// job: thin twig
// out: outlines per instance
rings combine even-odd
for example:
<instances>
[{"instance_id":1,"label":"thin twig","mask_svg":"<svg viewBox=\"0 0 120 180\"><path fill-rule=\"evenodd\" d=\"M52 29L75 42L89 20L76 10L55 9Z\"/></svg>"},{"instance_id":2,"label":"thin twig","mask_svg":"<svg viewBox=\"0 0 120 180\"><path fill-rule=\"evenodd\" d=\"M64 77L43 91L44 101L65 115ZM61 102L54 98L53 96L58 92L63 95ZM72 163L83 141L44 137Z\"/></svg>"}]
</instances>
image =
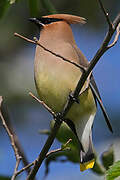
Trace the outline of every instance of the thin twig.
<instances>
[{"instance_id":1,"label":"thin twig","mask_svg":"<svg viewBox=\"0 0 120 180\"><path fill-rule=\"evenodd\" d=\"M12 176L11 180L15 180L17 171L19 166L20 162L21 159L17 159L19 160L16 160L16 164L13 175Z\"/></svg>"},{"instance_id":2,"label":"thin twig","mask_svg":"<svg viewBox=\"0 0 120 180\"><path fill-rule=\"evenodd\" d=\"M113 24L115 31L117 27L120 22L120 11L119 13L115 19L113 23Z\"/></svg>"},{"instance_id":3,"label":"thin twig","mask_svg":"<svg viewBox=\"0 0 120 180\"><path fill-rule=\"evenodd\" d=\"M95 66L101 57L108 49L108 45L117 27L116 28L116 23L117 25L119 20L120 23L120 13L115 19L113 23L114 25L114 29L109 29L109 31L108 31L104 40L101 46L97 52L94 57L90 62L88 67L86 71L83 72L81 77L73 94L73 97L76 98L77 98L87 78L92 71ZM65 112L64 110L64 114L65 116L68 110L68 108L66 108ZM71 107L71 105L75 102L69 102L69 106ZM116 21L117 18L118 21ZM118 17L119 15L119 19Z\"/></svg>"},{"instance_id":4,"label":"thin twig","mask_svg":"<svg viewBox=\"0 0 120 180\"><path fill-rule=\"evenodd\" d=\"M46 108L48 112L50 112L55 118L55 114L51 109L51 108L47 106L44 102L39 99L34 95L32 94L34 93L29 92L29 95L37 101L44 106L45 110Z\"/></svg>"},{"instance_id":5,"label":"thin twig","mask_svg":"<svg viewBox=\"0 0 120 180\"><path fill-rule=\"evenodd\" d=\"M16 174L20 161L21 160L24 166L27 166L29 164L27 159L21 146L19 142L18 137L17 137L15 132L11 124L11 122L9 116L8 110L6 105L4 101L3 103L3 99L0 95L0 116L4 127L10 139L11 143L12 146L15 154L16 159L16 163L14 171L12 178L12 180L14 180L16 176ZM27 168L26 170L29 175L30 169L31 168Z\"/></svg>"},{"instance_id":6,"label":"thin twig","mask_svg":"<svg viewBox=\"0 0 120 180\"><path fill-rule=\"evenodd\" d=\"M82 75L73 94L73 100L72 98L68 98L68 100L64 108L64 109L61 114L60 118L56 121L55 122L54 128L53 128L51 133L47 140L34 165L27 179L28 180L34 179L35 176L38 170L41 165L43 160L45 159L46 155L54 140L57 132L60 127L61 123L62 123L61 119L63 119L70 109L72 105L75 101L74 99L77 99L82 88L87 78L97 63L101 57L108 49L108 45L111 39L113 34L115 31L117 27L120 22L120 15L117 16L113 23L114 26L111 28L110 29L111 25L109 18L108 20L108 15L105 10L104 12L105 16L109 25L109 31L108 31L104 40L101 46L97 52L94 57L91 61L87 69L88 70L83 71ZM61 56L49 50L44 47L37 41L36 42L22 36L16 33L15 34L15 35L29 42L36 44L40 46L45 50L58 57L66 61L67 62L71 63L71 61L65 59ZM71 64L73 64L78 67L79 66L73 63ZM83 69L85 68L83 67L82 67ZM81 68L80 66L79 68Z\"/></svg>"},{"instance_id":7,"label":"thin twig","mask_svg":"<svg viewBox=\"0 0 120 180\"><path fill-rule=\"evenodd\" d=\"M25 166L26 167L29 163L25 154L22 148L20 143L19 142L18 138L15 133L13 134L16 145L19 151L19 153L22 158L21 160L24 167ZM27 174L29 174L29 173L31 169L29 168L26 169ZM15 132L13 130L10 132Z\"/></svg>"},{"instance_id":8,"label":"thin twig","mask_svg":"<svg viewBox=\"0 0 120 180\"><path fill-rule=\"evenodd\" d=\"M26 166L20 170L16 172L15 176L16 174L16 176L20 174L24 171L28 169L35 164L35 161L31 163Z\"/></svg>"},{"instance_id":9,"label":"thin twig","mask_svg":"<svg viewBox=\"0 0 120 180\"><path fill-rule=\"evenodd\" d=\"M119 24L120 20L120 17L117 17L113 23L114 23L114 29L110 29L109 27L109 31L108 31L104 40L100 48L97 52L92 60L89 65L89 66L86 71L83 71L82 75L73 94L73 98L76 99L78 97L81 90L87 78L103 54L107 51L107 47L111 39L114 32L115 32L117 25L115 24ZM40 154L39 155L38 159L38 163L35 164L37 165L34 165L28 177L27 176L27 180L29 180L33 179L38 171L39 168L47 153L55 137L57 132L60 127L61 123L61 120L55 122L55 125L52 131L52 132L48 138L47 141ZM69 98L65 106L61 116L63 119L70 109L72 105L75 101L70 98ZM49 145L49 141L48 140L51 140ZM57 129L56 127L57 125Z\"/></svg>"},{"instance_id":10,"label":"thin twig","mask_svg":"<svg viewBox=\"0 0 120 180\"><path fill-rule=\"evenodd\" d=\"M64 145L64 146L55 150L52 150L46 154L46 158L49 156L54 154L55 153L62 152L63 151L70 150L70 147L69 149L67 148L66 148L68 144L73 140L71 139L69 139Z\"/></svg>"},{"instance_id":11,"label":"thin twig","mask_svg":"<svg viewBox=\"0 0 120 180\"><path fill-rule=\"evenodd\" d=\"M1 108L3 100L2 96L0 96L0 117L3 125L10 139L11 143L12 146L15 154L16 160L21 158L20 154L19 156L19 151L15 143L15 141L13 135L9 129L3 116L1 110Z\"/></svg>"},{"instance_id":12,"label":"thin twig","mask_svg":"<svg viewBox=\"0 0 120 180\"><path fill-rule=\"evenodd\" d=\"M120 22L116 29L116 34L113 42L109 45L108 44L108 49L112 47L117 43L120 33Z\"/></svg>"},{"instance_id":13,"label":"thin twig","mask_svg":"<svg viewBox=\"0 0 120 180\"><path fill-rule=\"evenodd\" d=\"M3 116L1 108L2 108L3 99L1 95L0 97L0 116L3 126L5 129L8 135L8 136L10 139L12 147L13 148L16 159L16 164L12 178L12 180L16 179L15 178L15 172L16 172L20 162L21 158L22 158L20 154L19 155L19 151L17 147L15 142L14 137L9 128L7 125L7 124Z\"/></svg>"},{"instance_id":14,"label":"thin twig","mask_svg":"<svg viewBox=\"0 0 120 180\"><path fill-rule=\"evenodd\" d=\"M61 149L63 148L59 148L54 150L49 151L46 155L46 158L49 156L59 152L65 151Z\"/></svg>"},{"instance_id":15,"label":"thin twig","mask_svg":"<svg viewBox=\"0 0 120 180\"><path fill-rule=\"evenodd\" d=\"M113 25L109 17L109 15L103 5L101 0L98 0L98 1L103 12L105 16L105 17L110 29L113 29Z\"/></svg>"},{"instance_id":16,"label":"thin twig","mask_svg":"<svg viewBox=\"0 0 120 180\"><path fill-rule=\"evenodd\" d=\"M59 129L61 125L62 121L55 121L54 127L53 128L50 134L47 139L47 140L38 157L36 160L36 162L33 167L31 171L26 180L33 180L41 165L46 156L46 155L48 152L48 151L50 148L54 140Z\"/></svg>"},{"instance_id":17,"label":"thin twig","mask_svg":"<svg viewBox=\"0 0 120 180\"><path fill-rule=\"evenodd\" d=\"M25 40L25 41L38 45L46 51L55 56L65 61L66 62L67 62L74 65L83 71L85 71L85 67L81 66L83 65L78 64L71 60L67 59L60 55L48 49L39 43L39 42L35 36L34 39L35 40L31 40L17 33L14 33L15 36Z\"/></svg>"}]
</instances>

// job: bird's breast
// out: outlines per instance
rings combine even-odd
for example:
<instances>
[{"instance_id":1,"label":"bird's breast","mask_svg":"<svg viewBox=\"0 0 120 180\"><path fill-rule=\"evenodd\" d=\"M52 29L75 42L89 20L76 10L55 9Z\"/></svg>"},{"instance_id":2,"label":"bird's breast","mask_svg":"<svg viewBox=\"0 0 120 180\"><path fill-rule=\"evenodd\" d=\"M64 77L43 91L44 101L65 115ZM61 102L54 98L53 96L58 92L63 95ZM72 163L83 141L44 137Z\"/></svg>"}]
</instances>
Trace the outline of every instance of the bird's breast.
<instances>
[{"instance_id":1,"label":"bird's breast","mask_svg":"<svg viewBox=\"0 0 120 180\"><path fill-rule=\"evenodd\" d=\"M65 62L59 58L43 50L39 47L37 47L36 52L34 70L35 81L37 89L39 95L41 100L42 100L55 112L60 112L63 108L67 100L69 93L74 90L81 75L81 74L80 70L73 65L66 62ZM88 113L96 110L95 102L92 93L90 89L88 89L79 97L80 99L80 104L74 104L68 114L68 118L69 116L73 119L78 116L78 119L80 115L84 114L84 111L88 111ZM70 59L70 56L65 55L63 51L64 58L65 57L69 59ZM72 53L73 60L75 57L76 59L76 54ZM68 49L63 50L66 52L67 50Z\"/></svg>"}]
</instances>

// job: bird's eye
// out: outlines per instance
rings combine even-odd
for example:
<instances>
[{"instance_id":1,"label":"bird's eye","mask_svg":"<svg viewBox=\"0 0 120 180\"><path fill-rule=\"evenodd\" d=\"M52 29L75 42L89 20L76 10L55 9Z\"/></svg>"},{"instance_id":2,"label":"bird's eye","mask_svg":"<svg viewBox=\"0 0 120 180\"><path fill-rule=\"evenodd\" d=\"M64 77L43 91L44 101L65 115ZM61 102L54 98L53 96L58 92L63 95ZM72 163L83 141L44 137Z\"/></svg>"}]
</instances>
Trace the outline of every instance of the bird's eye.
<instances>
[{"instance_id":1,"label":"bird's eye","mask_svg":"<svg viewBox=\"0 0 120 180\"><path fill-rule=\"evenodd\" d=\"M61 21L63 19L51 18L42 18L41 20L43 24L49 24L57 21Z\"/></svg>"},{"instance_id":2,"label":"bird's eye","mask_svg":"<svg viewBox=\"0 0 120 180\"><path fill-rule=\"evenodd\" d=\"M50 19L46 18L43 19L43 24L47 24L51 23Z\"/></svg>"}]
</instances>

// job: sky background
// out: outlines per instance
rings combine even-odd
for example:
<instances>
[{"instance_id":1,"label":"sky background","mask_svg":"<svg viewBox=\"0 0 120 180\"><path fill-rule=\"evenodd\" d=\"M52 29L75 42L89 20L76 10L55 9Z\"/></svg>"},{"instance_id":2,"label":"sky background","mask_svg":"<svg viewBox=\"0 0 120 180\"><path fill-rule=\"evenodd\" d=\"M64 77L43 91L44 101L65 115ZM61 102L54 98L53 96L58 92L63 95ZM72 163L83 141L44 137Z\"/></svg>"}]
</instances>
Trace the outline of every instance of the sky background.
<instances>
[{"instance_id":1,"label":"sky background","mask_svg":"<svg viewBox=\"0 0 120 180\"><path fill-rule=\"evenodd\" d=\"M41 129L48 129L51 118L52 119L51 115L28 95L28 92L31 91L37 95L34 83L34 79L33 70L34 62L35 46L13 36L13 32L18 32L30 38L38 35L38 32L35 26L29 23L27 19L30 15L28 7L23 0L11 7L0 21L0 95L4 96L7 101L10 115L13 125L29 161L33 161L37 156L45 142L47 136L41 135L37 132ZM107 111L111 120L114 132L113 136L109 131L99 107L94 123L93 132L93 139L96 150L100 156L105 150L107 150L110 144L114 144L115 154L116 159L120 159L119 149L120 127L120 81L119 77L120 69L120 39L117 44L103 55L99 62L94 69L94 76L102 98ZM72 25L72 28L75 38L77 44L89 61L91 60L100 46L104 38L108 28L104 19L104 17L98 6L94 4L94 0L90 2L86 0L84 4L80 1L81 11L79 11L78 5L78 1L75 1L76 3L71 2L68 6L62 1L55 5L60 13L69 13L79 15L85 17L88 23L82 26L78 25ZM67 180L78 179L86 180L89 179L101 180L105 178L98 176L89 171L80 173L79 168L79 164L75 164L68 162L66 163L52 162L50 166L50 172L46 180L57 179ZM11 175L13 171L15 163L14 154L7 135L0 121L0 175ZM105 4L108 8L111 14L113 20L118 11L120 3L116 0L109 3L105 0ZM42 179L44 177L45 165L43 164L39 172L38 179ZM55 149L60 147L60 143L55 141L51 149ZM41 13L47 14L44 9ZM86 13L82 11L85 9L86 4ZM78 9L75 11L76 6ZM19 179L23 179L23 175L22 177Z\"/></svg>"}]
</instances>

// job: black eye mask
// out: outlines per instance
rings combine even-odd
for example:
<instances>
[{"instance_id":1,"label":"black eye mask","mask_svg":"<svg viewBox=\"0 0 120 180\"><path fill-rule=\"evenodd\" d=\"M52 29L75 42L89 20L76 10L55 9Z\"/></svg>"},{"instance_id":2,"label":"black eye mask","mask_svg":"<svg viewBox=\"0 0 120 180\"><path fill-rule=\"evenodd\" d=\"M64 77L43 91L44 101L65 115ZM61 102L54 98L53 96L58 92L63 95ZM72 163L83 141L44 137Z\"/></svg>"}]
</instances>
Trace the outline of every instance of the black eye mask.
<instances>
[{"instance_id":1,"label":"black eye mask","mask_svg":"<svg viewBox=\"0 0 120 180\"><path fill-rule=\"evenodd\" d=\"M42 17L40 18L36 18L39 22L45 25L48 24L59 21L62 21L62 19L53 18L49 18L45 17L47 18Z\"/></svg>"},{"instance_id":2,"label":"black eye mask","mask_svg":"<svg viewBox=\"0 0 120 180\"><path fill-rule=\"evenodd\" d=\"M30 21L34 23L40 28L41 28L45 25L50 24L54 22L60 21L64 21L62 19L52 18L45 17L47 18L42 17L40 18L29 18L29 22Z\"/></svg>"}]
</instances>

